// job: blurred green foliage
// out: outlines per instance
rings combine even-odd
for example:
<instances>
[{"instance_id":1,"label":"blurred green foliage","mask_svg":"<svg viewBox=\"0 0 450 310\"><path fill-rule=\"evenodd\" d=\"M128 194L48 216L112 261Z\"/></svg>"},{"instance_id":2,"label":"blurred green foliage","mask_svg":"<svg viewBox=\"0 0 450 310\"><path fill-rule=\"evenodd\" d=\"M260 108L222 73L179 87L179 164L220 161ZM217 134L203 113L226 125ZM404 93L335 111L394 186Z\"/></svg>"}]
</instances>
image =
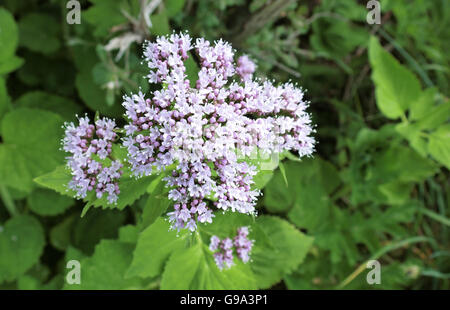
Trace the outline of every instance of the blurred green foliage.
<instances>
[{"instance_id":1,"label":"blurred green foliage","mask_svg":"<svg viewBox=\"0 0 450 310\"><path fill-rule=\"evenodd\" d=\"M366 1L302 0L167 0L163 1L111 0L81 1L81 25L66 24L66 0L25 1L2 0L0 7L0 288L51 289L258 288L319 289L450 289L450 177L450 104L449 100L450 54L450 3L446 0L381 0L382 25L366 24ZM168 231L167 223L159 217L169 206L159 177L149 177L138 186L132 181L124 185L117 210L87 209L105 205L101 200L89 196L87 204L68 198L64 186L70 178L61 168L65 156L59 149L63 121L73 121L75 114L98 112L122 122L121 96L125 93L153 90L145 80L147 68L141 64L142 42L173 31L189 31L193 37L203 36L210 40L225 39L231 42L239 54L246 53L258 63L257 76L283 82L293 80L306 89L316 129L317 151L314 157L297 162L289 157L283 158L278 169L260 177L261 185L267 183L258 205L260 215L255 220L235 215L218 216L213 224L206 226L201 239L213 234L225 236L236 224L252 225L252 238L257 240L250 265L239 264L227 271L219 272L205 247L206 239L189 248L192 236ZM78 258L82 265L82 285L74 287L65 283L65 261ZM367 285L365 262L377 258L382 266L382 284ZM195 65L192 61L189 76L195 75Z\"/></svg>"}]
</instances>

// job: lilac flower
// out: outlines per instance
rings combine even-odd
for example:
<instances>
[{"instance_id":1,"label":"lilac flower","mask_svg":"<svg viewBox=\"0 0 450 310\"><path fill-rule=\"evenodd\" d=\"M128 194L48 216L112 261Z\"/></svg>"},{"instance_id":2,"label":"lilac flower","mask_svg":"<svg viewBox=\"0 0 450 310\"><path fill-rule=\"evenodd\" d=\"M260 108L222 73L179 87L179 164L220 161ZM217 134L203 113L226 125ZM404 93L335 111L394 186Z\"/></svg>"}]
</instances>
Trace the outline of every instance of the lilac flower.
<instances>
[{"instance_id":1,"label":"lilac flower","mask_svg":"<svg viewBox=\"0 0 450 310\"><path fill-rule=\"evenodd\" d=\"M310 156L314 150L314 139L311 135L313 131L310 118L305 110L309 104L303 99L303 91L292 84L276 86L269 81L251 80L256 65L245 55L234 62L234 52L230 44L221 40L212 43L202 38L197 39L194 44L188 34L174 34L157 38L155 42L145 44L144 57L150 70L148 77L150 83L160 84L160 88L149 97L141 92L123 97L128 123L125 127L126 135L122 141L128 152L128 162L133 173L137 178L169 169L173 172L163 179L170 188L169 197L174 203L174 210L168 214L173 229L195 230L198 223L211 223L214 216L213 210L219 209L248 214L253 214L260 191L254 188L253 178L257 172L257 168L245 161L256 149L266 155L288 151L295 151L301 156ZM191 53L197 53L200 67L195 87L190 86L184 63ZM109 150L102 145L102 157ZM246 251L244 247L241 251L244 258Z\"/></svg>"},{"instance_id":2,"label":"lilac flower","mask_svg":"<svg viewBox=\"0 0 450 310\"><path fill-rule=\"evenodd\" d=\"M238 66L236 67L236 71L243 81L250 80L251 80L256 69L256 65L255 64L247 55L242 55L244 56L239 57L237 62Z\"/></svg>"},{"instance_id":3,"label":"lilac flower","mask_svg":"<svg viewBox=\"0 0 450 310\"><path fill-rule=\"evenodd\" d=\"M216 264L220 270L226 268L230 268L233 264L233 249L236 253L238 258L242 260L243 263L247 263L250 259L250 253L253 246L254 241L248 239L249 232L248 227L244 226L237 229L238 234L232 239L226 238L222 240L216 236L211 236L209 248L215 254L213 254Z\"/></svg>"},{"instance_id":4,"label":"lilac flower","mask_svg":"<svg viewBox=\"0 0 450 310\"><path fill-rule=\"evenodd\" d=\"M118 180L122 173L121 169L122 165L120 161L114 161L109 158L112 150L112 143L116 140L117 136L114 131L115 127L115 121L105 118L99 119L92 125L87 116L80 118L78 127L71 123L65 123L65 136L62 141L63 145L63 149L71 155L67 157L67 165L71 170L73 178L68 184L68 188L75 191L77 198L85 198L88 192L95 190L98 200L106 193L108 202L112 204L117 202L119 191ZM108 161L111 164L105 165Z\"/></svg>"}]
</instances>

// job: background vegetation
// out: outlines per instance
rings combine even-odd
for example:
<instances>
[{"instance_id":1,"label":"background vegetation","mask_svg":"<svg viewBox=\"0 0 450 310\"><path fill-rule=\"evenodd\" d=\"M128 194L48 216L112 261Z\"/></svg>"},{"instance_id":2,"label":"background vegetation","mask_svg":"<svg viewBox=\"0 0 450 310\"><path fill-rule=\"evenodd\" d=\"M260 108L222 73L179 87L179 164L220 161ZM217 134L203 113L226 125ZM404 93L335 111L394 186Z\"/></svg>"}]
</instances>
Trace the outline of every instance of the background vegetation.
<instances>
[{"instance_id":1,"label":"background vegetation","mask_svg":"<svg viewBox=\"0 0 450 310\"><path fill-rule=\"evenodd\" d=\"M64 155L59 149L63 121L74 121L76 113L100 114L120 120L122 116L121 97L125 93L150 90L144 78L147 69L141 62L141 42L172 31L188 31L194 37L203 36L210 40L225 38L241 53L249 54L258 64L257 76L284 82L291 80L306 88L312 116L317 127L317 151L314 157L300 162L284 158L282 168L266 176L270 179L258 204L261 225L270 245L263 258L257 250L253 271L258 273L261 288L287 289L450 289L450 194L449 179L450 159L449 86L450 64L450 2L446 0L381 0L382 25L366 24L366 1L345 0L169 0L165 1L105 0L81 1L81 25L66 24L66 0L0 0L0 288L37 289L73 288L64 283L66 259L80 259L84 268L81 288L171 288L178 281L175 270L166 267L172 274L161 276L166 258L152 240L171 240L162 221L158 220L142 233L143 223L139 220L147 205L161 204L161 197L148 192L122 211L93 209L80 218L84 204L41 186L35 180L64 163ZM382 267L382 284L367 285L365 261L378 258ZM232 274L230 279L215 278L210 287L247 288L246 280ZM161 258L157 266L131 258L135 248ZM144 11L150 13L151 27L146 23ZM190 288L203 287L192 282Z\"/></svg>"}]
</instances>

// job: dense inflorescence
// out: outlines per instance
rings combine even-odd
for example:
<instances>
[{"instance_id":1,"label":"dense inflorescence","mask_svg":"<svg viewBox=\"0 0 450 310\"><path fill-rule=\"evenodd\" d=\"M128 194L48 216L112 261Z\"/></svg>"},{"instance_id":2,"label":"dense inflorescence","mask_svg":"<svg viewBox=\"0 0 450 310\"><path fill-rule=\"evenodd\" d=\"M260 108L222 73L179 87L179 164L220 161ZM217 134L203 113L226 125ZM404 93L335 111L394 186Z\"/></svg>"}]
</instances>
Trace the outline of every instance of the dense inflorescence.
<instances>
[{"instance_id":1,"label":"dense inflorescence","mask_svg":"<svg viewBox=\"0 0 450 310\"><path fill-rule=\"evenodd\" d=\"M122 173L121 169L122 165L120 161L116 160L108 160L112 150L112 143L117 139L117 135L114 131L115 127L115 121L106 118L98 119L94 124L90 124L88 117L83 117L79 119L79 125L76 126L72 123L66 123L65 128L65 136L63 140L63 150L71 154L67 158L67 165L70 169L73 177L68 186L69 189L75 191L77 198L85 198L89 192L95 190L97 199L102 198L103 194L107 193L107 199L109 203L114 203L118 200L119 189L118 180Z\"/></svg>"},{"instance_id":2,"label":"dense inflorescence","mask_svg":"<svg viewBox=\"0 0 450 310\"><path fill-rule=\"evenodd\" d=\"M216 264L219 269L229 268L234 265L233 258L233 250L236 252L237 256L243 263L247 263L250 259L250 253L253 246L254 241L249 239L248 238L249 230L247 226L242 227L238 228L236 236L232 239L228 237L221 240L218 236L211 236L209 248L215 254L213 254Z\"/></svg>"},{"instance_id":3,"label":"dense inflorescence","mask_svg":"<svg viewBox=\"0 0 450 310\"><path fill-rule=\"evenodd\" d=\"M310 117L305 111L307 103L303 98L303 91L292 84L275 86L269 81L264 82L251 78L256 66L247 56L240 57L237 66L234 62L234 52L229 44L221 40L212 44L200 37L194 44L188 34L174 34L157 38L155 43L148 43L145 47L144 56L150 70L148 77L150 83L160 84L160 88L148 99L142 92L124 97L124 105L129 123L125 126L126 136L123 142L128 151L128 160L135 177L145 176L171 167L172 173L164 179L170 188L169 198L174 201L174 211L168 214L173 228L196 230L198 223L212 223L213 208L251 214L260 192L251 185L258 168L244 160L256 150L264 156L290 150L298 152L299 156L311 155L314 147ZM191 87L186 72L185 61L191 52L197 54L200 67L195 87Z\"/></svg>"}]
</instances>

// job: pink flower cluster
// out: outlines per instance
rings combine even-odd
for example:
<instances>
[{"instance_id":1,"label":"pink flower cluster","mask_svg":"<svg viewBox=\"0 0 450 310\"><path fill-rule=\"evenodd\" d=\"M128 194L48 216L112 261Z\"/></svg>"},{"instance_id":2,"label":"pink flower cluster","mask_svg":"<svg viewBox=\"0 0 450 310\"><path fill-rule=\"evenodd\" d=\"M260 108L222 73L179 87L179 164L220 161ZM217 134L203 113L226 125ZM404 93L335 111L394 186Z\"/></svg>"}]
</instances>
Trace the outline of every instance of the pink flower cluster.
<instances>
[{"instance_id":1,"label":"pink flower cluster","mask_svg":"<svg viewBox=\"0 0 450 310\"><path fill-rule=\"evenodd\" d=\"M213 208L250 214L255 212L254 206L261 191L254 188L253 176L259 171L245 160L256 150L265 155L287 151L296 151L301 157L313 153L314 145L310 116L305 111L308 104L303 98L303 91L292 84L277 86L268 81L263 82L251 79L255 66L248 57L240 57L237 66L234 62L234 52L229 44L221 40L212 44L200 37L194 44L188 34L173 34L157 38L156 42L146 44L144 55L150 71L149 82L159 84L160 88L149 97L140 92L124 98L123 104L129 123L125 126L126 136L122 142L128 151L128 161L135 176L139 177L149 175L167 169L174 170L165 180L170 189L169 198L174 201L174 210L168 214L173 228L196 230L197 223L211 223L214 216L212 212ZM200 67L195 87L191 87L187 76L185 62L191 53L197 53Z\"/></svg>"},{"instance_id":2,"label":"pink flower cluster","mask_svg":"<svg viewBox=\"0 0 450 310\"><path fill-rule=\"evenodd\" d=\"M238 233L234 239L226 238L222 240L216 236L212 236L210 240L210 244L209 249L215 254L213 254L216 264L220 270L225 268L229 268L234 265L233 258L233 251L234 249L238 257L243 263L247 263L250 259L250 253L253 246L254 241L248 239L249 232L248 227L244 226L237 229Z\"/></svg>"},{"instance_id":3,"label":"pink flower cluster","mask_svg":"<svg viewBox=\"0 0 450 310\"><path fill-rule=\"evenodd\" d=\"M109 203L115 203L120 192L118 184L118 180L122 173L121 169L122 165L120 161L114 161L108 160L112 150L112 143L117 139L117 135L114 131L115 127L115 121L105 118L99 119L92 125L87 116L80 118L78 127L71 123L65 123L65 136L63 139L63 150L71 154L67 159L67 165L71 170L73 177L69 183L68 188L75 191L77 198L85 198L88 192L95 190L97 199L102 198L103 194L107 193L107 199Z\"/></svg>"}]
</instances>

